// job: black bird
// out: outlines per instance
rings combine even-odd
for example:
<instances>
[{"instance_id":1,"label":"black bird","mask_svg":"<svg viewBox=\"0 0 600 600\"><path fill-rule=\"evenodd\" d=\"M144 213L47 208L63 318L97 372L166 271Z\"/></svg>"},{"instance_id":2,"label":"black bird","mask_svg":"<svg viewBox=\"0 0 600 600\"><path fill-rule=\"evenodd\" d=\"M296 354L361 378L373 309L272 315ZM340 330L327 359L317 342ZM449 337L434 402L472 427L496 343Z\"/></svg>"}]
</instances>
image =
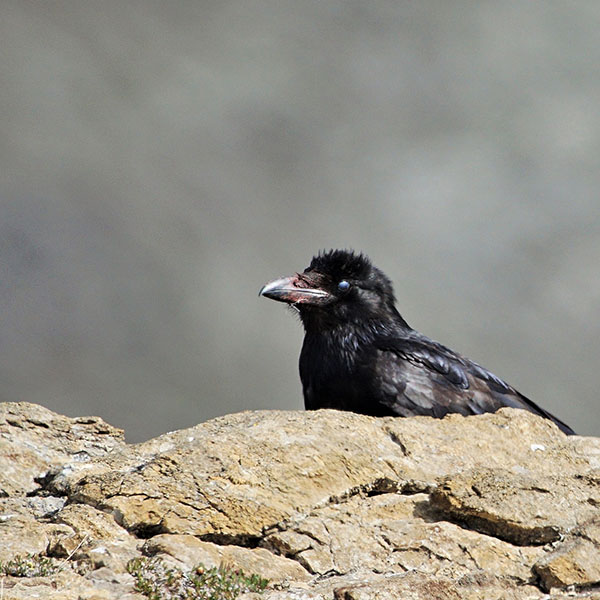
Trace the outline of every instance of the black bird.
<instances>
[{"instance_id":1,"label":"black bird","mask_svg":"<svg viewBox=\"0 0 600 600\"><path fill-rule=\"evenodd\" d=\"M289 304L298 311L305 330L305 336L300 357L300 372L306 409L333 408L374 416L400 416L427 415L440 418L449 412L470 415L496 411L503 406L524 409L552 420L565 434L575 434L569 426L521 394L511 386L481 366L411 328L395 308L395 298L391 280L364 255L344 250L332 250L315 256L304 272L267 283L259 293L263 296Z\"/></svg>"}]
</instances>

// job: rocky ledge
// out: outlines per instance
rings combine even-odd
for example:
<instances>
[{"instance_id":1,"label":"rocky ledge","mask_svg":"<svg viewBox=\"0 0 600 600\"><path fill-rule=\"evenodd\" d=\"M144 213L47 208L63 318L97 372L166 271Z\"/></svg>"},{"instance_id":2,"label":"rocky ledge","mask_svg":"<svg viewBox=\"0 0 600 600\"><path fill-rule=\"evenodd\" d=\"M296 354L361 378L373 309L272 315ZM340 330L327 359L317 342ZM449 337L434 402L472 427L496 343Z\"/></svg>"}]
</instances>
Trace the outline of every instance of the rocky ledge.
<instances>
[{"instance_id":1,"label":"rocky ledge","mask_svg":"<svg viewBox=\"0 0 600 600\"><path fill-rule=\"evenodd\" d=\"M133 563L187 571L199 564L257 575L270 581L264 591L244 591L238 598L363 600L370 599L486 599L600 598L600 446L600 438L565 437L551 422L512 408L476 417L449 416L442 420L426 418L373 418L334 411L300 412L263 411L234 414L134 445L126 444L121 431L94 417L69 418L28 403L0 403L0 595L1 599L144 599L149 593Z\"/></svg>"}]
</instances>

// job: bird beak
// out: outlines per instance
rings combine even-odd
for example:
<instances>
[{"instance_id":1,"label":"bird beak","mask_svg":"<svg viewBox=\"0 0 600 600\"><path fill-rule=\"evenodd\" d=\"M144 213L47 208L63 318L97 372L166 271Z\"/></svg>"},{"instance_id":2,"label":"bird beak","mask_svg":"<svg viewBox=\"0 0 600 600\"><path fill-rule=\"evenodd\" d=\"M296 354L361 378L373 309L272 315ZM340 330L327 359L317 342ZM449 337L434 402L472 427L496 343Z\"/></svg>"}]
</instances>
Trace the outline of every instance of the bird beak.
<instances>
[{"instance_id":1,"label":"bird beak","mask_svg":"<svg viewBox=\"0 0 600 600\"><path fill-rule=\"evenodd\" d=\"M327 303L331 298L329 293L321 289L316 288L302 287L303 282L296 276L279 279L269 282L260 290L259 295L278 301L294 304L322 305Z\"/></svg>"}]
</instances>

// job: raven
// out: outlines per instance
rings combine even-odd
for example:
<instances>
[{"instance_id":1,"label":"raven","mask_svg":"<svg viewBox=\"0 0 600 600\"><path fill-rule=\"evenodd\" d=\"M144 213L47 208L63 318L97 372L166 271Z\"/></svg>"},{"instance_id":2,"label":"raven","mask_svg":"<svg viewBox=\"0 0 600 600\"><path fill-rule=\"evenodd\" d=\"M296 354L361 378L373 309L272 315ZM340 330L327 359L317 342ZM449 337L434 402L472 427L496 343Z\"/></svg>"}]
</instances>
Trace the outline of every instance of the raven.
<instances>
[{"instance_id":1,"label":"raven","mask_svg":"<svg viewBox=\"0 0 600 600\"><path fill-rule=\"evenodd\" d=\"M403 416L426 415L440 418L449 412L470 415L496 411L503 406L528 410L551 420L566 434L575 434L570 427L527 398L501 379L481 366L411 328L396 309L394 291L390 279L363 254L345 250L332 250L317 254L303 273L269 282L260 290L260 295L289 304L298 311L305 330L305 335L300 357L300 372L306 409L333 408L374 416Z\"/></svg>"}]
</instances>

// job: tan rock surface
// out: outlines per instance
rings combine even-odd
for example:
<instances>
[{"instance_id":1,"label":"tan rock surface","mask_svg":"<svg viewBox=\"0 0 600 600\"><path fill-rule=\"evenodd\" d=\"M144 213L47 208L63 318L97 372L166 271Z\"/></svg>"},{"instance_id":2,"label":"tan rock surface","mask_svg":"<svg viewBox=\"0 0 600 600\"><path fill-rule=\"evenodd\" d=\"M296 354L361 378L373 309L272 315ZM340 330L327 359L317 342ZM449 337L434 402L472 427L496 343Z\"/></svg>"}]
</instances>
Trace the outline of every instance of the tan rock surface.
<instances>
[{"instance_id":1,"label":"tan rock surface","mask_svg":"<svg viewBox=\"0 0 600 600\"><path fill-rule=\"evenodd\" d=\"M147 541L142 550L146 555L161 556L167 555L176 561L180 567L189 570L200 563L210 568L222 565L229 565L241 569L247 573L258 573L273 582L291 581L302 582L310 579L310 574L296 561L276 555L263 548L247 548L231 545L219 545L209 542L204 542L191 535L161 534L154 537Z\"/></svg>"},{"instance_id":2,"label":"tan rock surface","mask_svg":"<svg viewBox=\"0 0 600 600\"><path fill-rule=\"evenodd\" d=\"M392 574L413 571L456 579L478 571L488 571L526 584L532 577L530 565L543 555L544 551L538 547L517 547L498 539L480 534L443 520L431 520L423 506L429 502L426 493L407 496L389 493L370 497L356 495L347 501L315 510L308 516L286 526L281 532L267 535L263 543L277 551L293 556L312 573L322 575L329 573L342 574L364 571Z\"/></svg>"},{"instance_id":3,"label":"tan rock surface","mask_svg":"<svg viewBox=\"0 0 600 600\"><path fill-rule=\"evenodd\" d=\"M432 505L449 518L468 523L470 527L520 545L543 544L557 540L567 531L578 524L585 522L598 513L597 507L600 502L600 487L592 485L578 477L575 472L556 474L552 476L528 473L524 475L503 469L481 469L449 477L432 493Z\"/></svg>"},{"instance_id":4,"label":"tan rock surface","mask_svg":"<svg viewBox=\"0 0 600 600\"><path fill-rule=\"evenodd\" d=\"M38 487L33 479L43 476L51 467L65 466L71 463L85 463L91 458L102 456L114 449L125 445L122 431L106 423L97 417L87 417L71 418L56 414L38 405L26 403L0 403L0 457L2 457L2 470L0 470L0 495L10 496L30 492Z\"/></svg>"},{"instance_id":5,"label":"tan rock surface","mask_svg":"<svg viewBox=\"0 0 600 600\"><path fill-rule=\"evenodd\" d=\"M504 409L497 414L474 417L379 419L333 411L301 412L248 412L224 417L136 445L125 445L120 432L96 418L68 419L31 404L0 404L0 442L4 497L0 499L0 560L5 562L32 553L59 566L47 576L4 577L2 598L137 598L127 564L133 558L150 555L187 570L200 561L208 567L223 564L271 579L271 585L260 597L266 600L401 598L531 599L554 598L593 598L599 576L600 439L567 437L548 421L522 411Z\"/></svg>"},{"instance_id":6,"label":"tan rock surface","mask_svg":"<svg viewBox=\"0 0 600 600\"><path fill-rule=\"evenodd\" d=\"M540 576L542 586L547 590L558 587L600 585L600 517L597 516L595 520L587 523L571 531L561 542L557 543L555 549L536 563L534 567L535 572Z\"/></svg>"},{"instance_id":7,"label":"tan rock surface","mask_svg":"<svg viewBox=\"0 0 600 600\"><path fill-rule=\"evenodd\" d=\"M64 525L53 522L53 517L64 505L65 501L61 498L25 497L10 497L8 498L0 498L0 561L6 561L15 556L31 554L44 553L52 541L72 532L70 528Z\"/></svg>"},{"instance_id":8,"label":"tan rock surface","mask_svg":"<svg viewBox=\"0 0 600 600\"><path fill-rule=\"evenodd\" d=\"M183 431L167 434L58 475L51 484L61 491L68 489L69 497L113 511L128 529L149 528L161 533L186 533L224 538L259 537L265 528L360 489L365 491L390 485L395 488L424 490L436 485L437 478L479 467L499 467L523 474L586 473L591 470L589 458L570 451L571 442L549 422L524 413L519 419L512 418L513 411L466 420L455 414L441 421L427 418L399 419L375 419L349 413L319 411L310 413L270 411L238 414L220 418Z\"/></svg>"}]
</instances>

